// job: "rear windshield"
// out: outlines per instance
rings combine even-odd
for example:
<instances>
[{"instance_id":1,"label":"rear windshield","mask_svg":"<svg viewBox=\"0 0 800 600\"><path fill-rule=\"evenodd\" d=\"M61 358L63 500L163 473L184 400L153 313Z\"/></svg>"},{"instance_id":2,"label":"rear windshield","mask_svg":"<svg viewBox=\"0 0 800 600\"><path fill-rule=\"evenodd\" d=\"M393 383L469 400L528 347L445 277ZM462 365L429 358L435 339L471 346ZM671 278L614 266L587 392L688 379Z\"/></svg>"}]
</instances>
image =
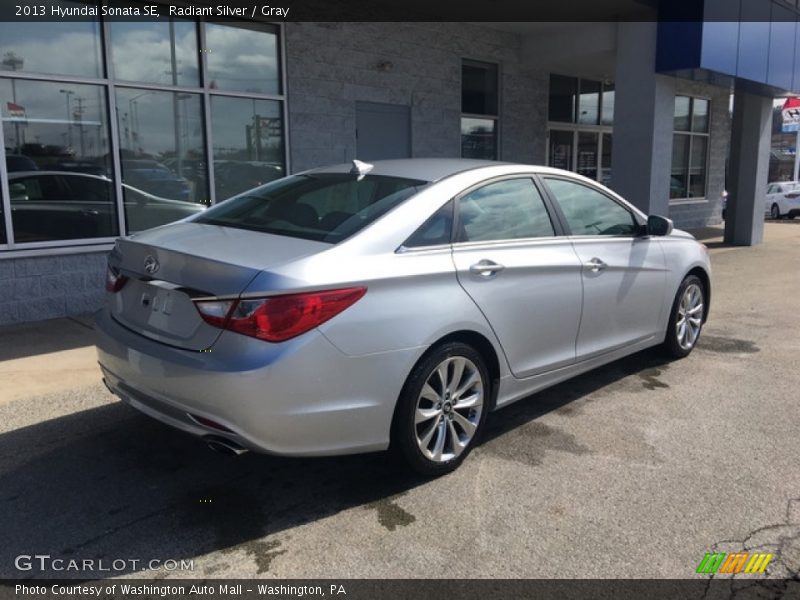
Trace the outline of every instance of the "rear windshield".
<instances>
[{"instance_id":1,"label":"rear windshield","mask_svg":"<svg viewBox=\"0 0 800 600\"><path fill-rule=\"evenodd\" d=\"M197 222L244 229L335 244L359 231L417 192L427 183L419 180L373 175L368 175L359 180L355 174L309 174L290 177L261 186L209 209L193 221Z\"/></svg>"}]
</instances>

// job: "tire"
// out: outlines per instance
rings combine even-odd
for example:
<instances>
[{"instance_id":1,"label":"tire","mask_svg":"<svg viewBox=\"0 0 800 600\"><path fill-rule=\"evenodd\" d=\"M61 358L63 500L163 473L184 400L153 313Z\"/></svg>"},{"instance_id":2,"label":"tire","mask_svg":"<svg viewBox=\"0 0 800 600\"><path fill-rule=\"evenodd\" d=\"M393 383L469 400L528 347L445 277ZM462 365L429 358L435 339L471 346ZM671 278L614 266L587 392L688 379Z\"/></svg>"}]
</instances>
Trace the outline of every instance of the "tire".
<instances>
[{"instance_id":1,"label":"tire","mask_svg":"<svg viewBox=\"0 0 800 600\"><path fill-rule=\"evenodd\" d=\"M674 300L662 348L663 352L668 356L674 358L683 358L689 355L695 346L702 330L704 318L707 310L705 303L705 288L700 278L694 275L689 275L684 279L679 287ZM680 327L683 321L685 327ZM687 311L692 316L686 315Z\"/></svg>"},{"instance_id":2,"label":"tire","mask_svg":"<svg viewBox=\"0 0 800 600\"><path fill-rule=\"evenodd\" d=\"M459 342L448 342L429 351L412 370L399 397L392 426L391 450L411 469L424 476L439 476L455 470L469 454L482 433L488 412L491 395L491 382L485 362L480 353L470 346ZM444 375L445 381L443 386L440 372Z\"/></svg>"},{"instance_id":3,"label":"tire","mask_svg":"<svg viewBox=\"0 0 800 600\"><path fill-rule=\"evenodd\" d=\"M781 218L780 209L778 205L777 204L773 204L771 208L770 215L771 218L775 220L780 220Z\"/></svg>"}]
</instances>

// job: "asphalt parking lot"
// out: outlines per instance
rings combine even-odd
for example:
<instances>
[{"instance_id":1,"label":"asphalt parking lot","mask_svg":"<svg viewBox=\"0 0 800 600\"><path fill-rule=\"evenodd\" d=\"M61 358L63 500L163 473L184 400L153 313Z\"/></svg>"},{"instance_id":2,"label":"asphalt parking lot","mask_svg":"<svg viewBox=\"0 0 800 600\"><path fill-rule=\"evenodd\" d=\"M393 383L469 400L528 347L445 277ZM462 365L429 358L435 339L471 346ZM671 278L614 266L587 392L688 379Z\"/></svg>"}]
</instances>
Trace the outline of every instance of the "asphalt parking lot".
<instances>
[{"instance_id":1,"label":"asphalt parking lot","mask_svg":"<svg viewBox=\"0 0 800 600\"><path fill-rule=\"evenodd\" d=\"M775 553L771 576L797 575L800 565L800 448L798 437L800 367L800 220L766 224L765 244L754 248L724 247L717 228L702 231L712 252L714 286L711 315L696 352L682 362L665 362L654 352L642 352L539 394L492 415L485 441L456 473L431 482L398 473L383 455L301 460L251 455L234 459L211 452L202 443L147 418L115 400L100 383L88 320L74 319L0 328L0 577L41 576L39 570L20 572L14 566L17 555L38 553L66 559L193 560L193 571L157 571L157 577L428 577L432 578L691 577L705 552L763 548ZM115 574L150 577L138 567L125 567ZM44 576L92 577L92 573L50 572Z\"/></svg>"}]
</instances>

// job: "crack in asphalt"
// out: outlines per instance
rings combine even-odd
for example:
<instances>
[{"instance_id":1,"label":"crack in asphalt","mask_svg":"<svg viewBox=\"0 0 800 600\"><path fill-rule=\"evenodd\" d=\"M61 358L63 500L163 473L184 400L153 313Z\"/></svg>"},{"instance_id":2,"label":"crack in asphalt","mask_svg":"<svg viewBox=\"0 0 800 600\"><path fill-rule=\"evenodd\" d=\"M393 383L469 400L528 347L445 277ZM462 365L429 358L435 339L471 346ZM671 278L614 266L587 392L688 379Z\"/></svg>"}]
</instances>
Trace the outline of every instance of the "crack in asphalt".
<instances>
[{"instance_id":1,"label":"crack in asphalt","mask_svg":"<svg viewBox=\"0 0 800 600\"><path fill-rule=\"evenodd\" d=\"M764 599L796 597L800 580L800 497L788 500L783 522L763 526L751 531L741 540L729 539L718 541L710 547L713 553L724 552L728 553L743 552L772 553L774 557L767 568L763 579L754 579L748 574L721 575L713 573L707 581L705 598L720 598L720 582L730 581L727 598L752 597Z\"/></svg>"}]
</instances>

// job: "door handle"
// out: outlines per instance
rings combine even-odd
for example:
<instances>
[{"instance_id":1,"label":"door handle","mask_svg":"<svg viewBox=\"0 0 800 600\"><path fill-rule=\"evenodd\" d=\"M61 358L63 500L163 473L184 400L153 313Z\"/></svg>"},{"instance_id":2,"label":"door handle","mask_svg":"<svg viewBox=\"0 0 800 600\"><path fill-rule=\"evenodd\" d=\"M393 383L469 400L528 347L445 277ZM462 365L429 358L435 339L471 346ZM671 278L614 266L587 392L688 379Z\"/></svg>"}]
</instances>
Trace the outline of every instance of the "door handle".
<instances>
[{"instance_id":1,"label":"door handle","mask_svg":"<svg viewBox=\"0 0 800 600\"><path fill-rule=\"evenodd\" d=\"M469 269L470 273L485 278L490 278L505 268L504 266L487 259L483 259L477 263L470 266Z\"/></svg>"},{"instance_id":2,"label":"door handle","mask_svg":"<svg viewBox=\"0 0 800 600\"><path fill-rule=\"evenodd\" d=\"M597 273L602 271L606 269L608 265L605 262L598 258L594 257L589 261L584 264L584 268L588 270L593 273Z\"/></svg>"}]
</instances>

